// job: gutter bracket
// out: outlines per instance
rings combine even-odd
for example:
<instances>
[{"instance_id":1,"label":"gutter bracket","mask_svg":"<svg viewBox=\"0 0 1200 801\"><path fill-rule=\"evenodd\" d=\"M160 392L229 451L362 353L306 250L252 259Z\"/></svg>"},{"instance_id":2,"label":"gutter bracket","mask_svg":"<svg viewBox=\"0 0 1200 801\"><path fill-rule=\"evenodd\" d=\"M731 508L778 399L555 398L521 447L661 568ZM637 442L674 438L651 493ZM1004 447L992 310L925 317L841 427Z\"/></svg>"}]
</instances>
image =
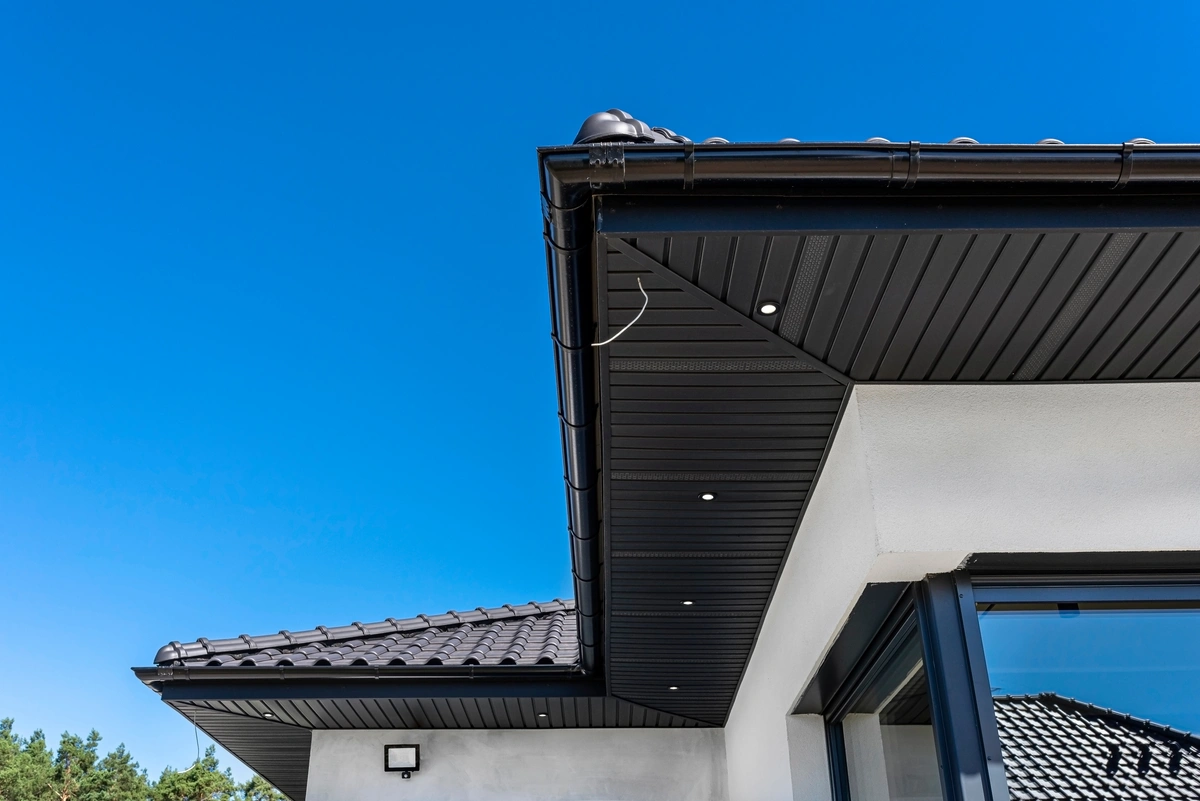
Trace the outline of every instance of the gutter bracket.
<instances>
[{"instance_id":1,"label":"gutter bracket","mask_svg":"<svg viewBox=\"0 0 1200 801\"><path fill-rule=\"evenodd\" d=\"M1132 158L1134 151L1135 143L1131 142L1125 142L1122 147L1121 168L1119 177L1116 183L1113 187L1113 190L1119 190L1124 188L1128 183L1131 177L1133 164L1132 163Z\"/></svg>"},{"instance_id":2,"label":"gutter bracket","mask_svg":"<svg viewBox=\"0 0 1200 801\"><path fill-rule=\"evenodd\" d=\"M689 140L684 143L684 166L683 189L689 191L694 188L695 166L695 146L693 142Z\"/></svg>"},{"instance_id":3,"label":"gutter bracket","mask_svg":"<svg viewBox=\"0 0 1200 801\"><path fill-rule=\"evenodd\" d=\"M625 188L625 156L623 143L605 142L589 146L589 167L593 170L588 182L593 190L615 185L621 188Z\"/></svg>"},{"instance_id":4,"label":"gutter bracket","mask_svg":"<svg viewBox=\"0 0 1200 801\"><path fill-rule=\"evenodd\" d=\"M920 143L914 140L909 142L909 149L908 170L907 179L903 186L904 189L912 189L916 184L918 179L920 160Z\"/></svg>"}]
</instances>

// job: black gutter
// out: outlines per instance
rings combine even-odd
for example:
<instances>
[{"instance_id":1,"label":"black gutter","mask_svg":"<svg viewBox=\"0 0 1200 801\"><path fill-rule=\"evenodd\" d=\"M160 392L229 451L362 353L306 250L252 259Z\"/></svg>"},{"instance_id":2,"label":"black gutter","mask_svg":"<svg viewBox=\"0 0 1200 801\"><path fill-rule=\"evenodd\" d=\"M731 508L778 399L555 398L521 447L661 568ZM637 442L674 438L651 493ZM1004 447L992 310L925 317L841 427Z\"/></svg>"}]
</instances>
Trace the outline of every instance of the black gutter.
<instances>
[{"instance_id":1,"label":"black gutter","mask_svg":"<svg viewBox=\"0 0 1200 801\"><path fill-rule=\"evenodd\" d=\"M594 266L591 251L596 224L593 198L602 194L717 196L880 195L987 194L1187 194L1200 192L1200 146L1127 143L1120 145L1008 145L891 143L775 144L694 144L688 141L642 145L631 141L608 141L591 144L543 148L538 150L568 509L582 668L592 674L603 664L603 566L598 417L598 380L591 342L595 341Z\"/></svg>"},{"instance_id":2,"label":"black gutter","mask_svg":"<svg viewBox=\"0 0 1200 801\"><path fill-rule=\"evenodd\" d=\"M539 665L517 666L506 665L462 666L421 665L417 666L353 666L341 667L319 666L271 666L237 667L212 666L178 667L165 666L132 668L137 678L147 684L167 682L190 681L222 682L231 681L334 681L389 680L420 681L434 679L501 679L507 681L537 681L571 679L583 680L584 674L578 665Z\"/></svg>"}]
</instances>

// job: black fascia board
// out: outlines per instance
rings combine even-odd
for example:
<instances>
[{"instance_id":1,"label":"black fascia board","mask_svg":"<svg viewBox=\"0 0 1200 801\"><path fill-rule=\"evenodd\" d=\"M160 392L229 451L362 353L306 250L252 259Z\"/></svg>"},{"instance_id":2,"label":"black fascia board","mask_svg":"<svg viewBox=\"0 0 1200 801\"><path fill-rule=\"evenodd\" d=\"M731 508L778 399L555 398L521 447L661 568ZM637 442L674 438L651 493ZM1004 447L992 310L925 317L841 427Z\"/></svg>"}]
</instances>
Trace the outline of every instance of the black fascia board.
<instances>
[{"instance_id":1,"label":"black fascia board","mask_svg":"<svg viewBox=\"0 0 1200 801\"><path fill-rule=\"evenodd\" d=\"M730 235L867 235L889 232L915 233L929 231L941 233L1025 230L1108 233L1127 230L1141 233L1159 231L1172 232L1197 226L1196 199L1185 195L1062 196L1046 194L1031 196L899 197L895 196L845 197L754 198L598 196L595 202L597 233L612 238L660 237L679 234Z\"/></svg>"},{"instance_id":2,"label":"black fascia board","mask_svg":"<svg viewBox=\"0 0 1200 801\"><path fill-rule=\"evenodd\" d=\"M1200 575L1200 551L1073 552L1053 553L974 553L965 561L964 566L976 583L1009 583L1022 582L1036 584L1063 582L1090 582L1102 576L1113 582L1128 580L1164 582L1174 579L1189 581Z\"/></svg>"},{"instance_id":3,"label":"black fascia board","mask_svg":"<svg viewBox=\"0 0 1200 801\"><path fill-rule=\"evenodd\" d=\"M1179 195L1200 193L1200 145L1160 145L1129 142L1119 145L1009 145L890 143L643 144L606 141L592 144L539 148L538 153L568 512L582 669L592 675L604 665L602 515L599 498L602 469L599 444L597 363L591 346L597 330L594 291L598 197L658 196L679 203L695 198L729 198L982 196L1072 196Z\"/></svg>"}]
</instances>

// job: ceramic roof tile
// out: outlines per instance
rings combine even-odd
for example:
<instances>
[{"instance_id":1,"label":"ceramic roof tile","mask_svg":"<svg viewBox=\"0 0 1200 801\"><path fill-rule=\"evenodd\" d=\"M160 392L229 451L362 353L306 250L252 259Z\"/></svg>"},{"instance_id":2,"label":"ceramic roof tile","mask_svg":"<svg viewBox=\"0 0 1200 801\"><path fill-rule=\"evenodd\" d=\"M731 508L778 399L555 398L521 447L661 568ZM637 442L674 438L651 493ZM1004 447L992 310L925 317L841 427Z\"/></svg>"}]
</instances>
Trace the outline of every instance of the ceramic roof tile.
<instances>
[{"instance_id":1,"label":"ceramic roof tile","mask_svg":"<svg viewBox=\"0 0 1200 801\"><path fill-rule=\"evenodd\" d=\"M1200 799L1200 738L1148 721L1050 693L1033 696L999 696L994 701L1011 801L1059 801L1065 799L1096 801L1133 801L1170 798Z\"/></svg>"},{"instance_id":2,"label":"ceramic roof tile","mask_svg":"<svg viewBox=\"0 0 1200 801\"><path fill-rule=\"evenodd\" d=\"M173 642L161 648L155 658L155 664L186 667L383 666L420 665L573 665L579 660L574 600L555 600L550 602L513 605L397 620L392 617L383 622L335 627L316 626L313 630L214 640L202 638L190 643Z\"/></svg>"}]
</instances>

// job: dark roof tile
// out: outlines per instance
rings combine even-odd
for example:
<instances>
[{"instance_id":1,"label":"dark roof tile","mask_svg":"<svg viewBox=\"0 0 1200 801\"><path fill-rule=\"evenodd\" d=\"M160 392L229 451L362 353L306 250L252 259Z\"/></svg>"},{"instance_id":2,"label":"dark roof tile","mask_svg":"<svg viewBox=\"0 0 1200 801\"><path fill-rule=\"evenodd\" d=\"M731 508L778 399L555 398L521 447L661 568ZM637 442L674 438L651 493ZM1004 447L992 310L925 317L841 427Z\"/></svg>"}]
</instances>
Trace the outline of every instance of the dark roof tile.
<instances>
[{"instance_id":1,"label":"dark roof tile","mask_svg":"<svg viewBox=\"0 0 1200 801\"><path fill-rule=\"evenodd\" d=\"M573 144L624 143L661 144L690 143L689 139L664 128L650 126L618 108L590 115L584 122ZM960 136L950 140L948 144L964 146L980 145L978 141L970 137ZM703 139L702 144L729 144L730 140L716 136ZM1037 145L1062 145L1063 141L1052 138L1045 138L1038 141ZM875 144L892 144L888 139L881 137L871 137L865 142ZM789 137L777 140L779 144L802 144L801 140ZM1141 138L1130 139L1128 144L1155 144L1152 140Z\"/></svg>"},{"instance_id":2,"label":"dark roof tile","mask_svg":"<svg viewBox=\"0 0 1200 801\"><path fill-rule=\"evenodd\" d=\"M555 600L550 602L515 605L402 619L390 618L382 622L334 627L317 626L313 630L213 640L201 638L189 643L173 642L159 650L155 664L188 667L364 666L369 667L414 665L573 665L579 660L574 600Z\"/></svg>"},{"instance_id":3,"label":"dark roof tile","mask_svg":"<svg viewBox=\"0 0 1200 801\"><path fill-rule=\"evenodd\" d=\"M1063 799L1087 799L1091 801L1134 801L1169 798L1200 798L1200 738L1162 725L1050 693L1033 696L998 696L994 701L1009 792L1012 801L1059 801Z\"/></svg>"}]
</instances>

